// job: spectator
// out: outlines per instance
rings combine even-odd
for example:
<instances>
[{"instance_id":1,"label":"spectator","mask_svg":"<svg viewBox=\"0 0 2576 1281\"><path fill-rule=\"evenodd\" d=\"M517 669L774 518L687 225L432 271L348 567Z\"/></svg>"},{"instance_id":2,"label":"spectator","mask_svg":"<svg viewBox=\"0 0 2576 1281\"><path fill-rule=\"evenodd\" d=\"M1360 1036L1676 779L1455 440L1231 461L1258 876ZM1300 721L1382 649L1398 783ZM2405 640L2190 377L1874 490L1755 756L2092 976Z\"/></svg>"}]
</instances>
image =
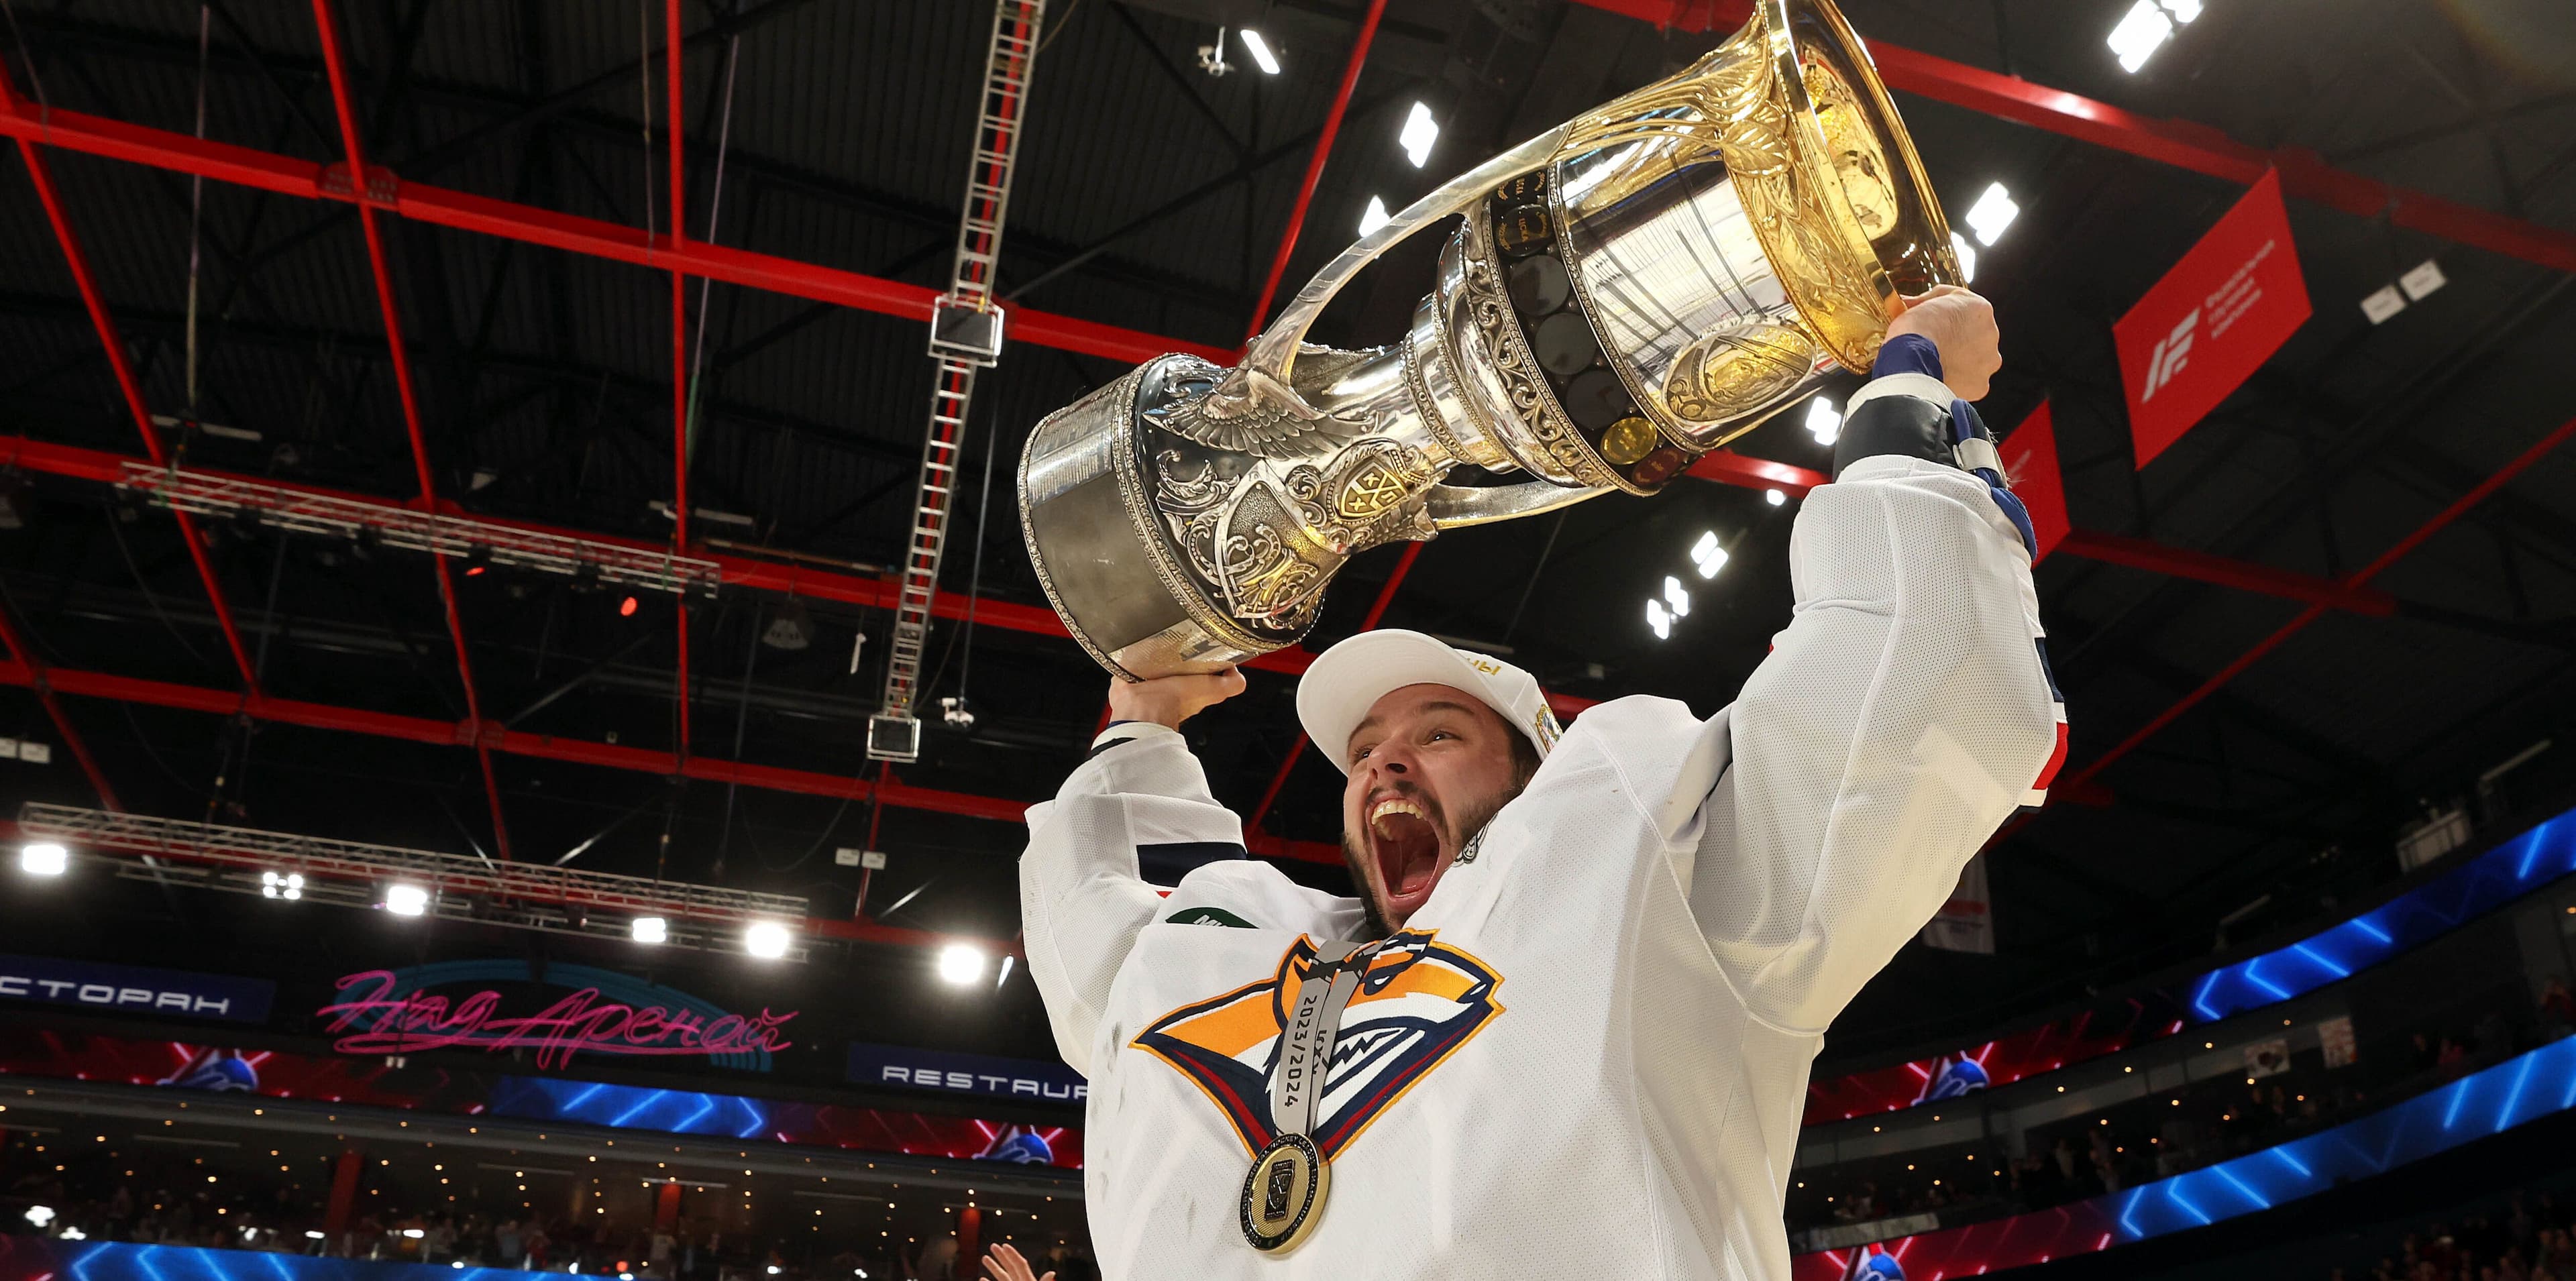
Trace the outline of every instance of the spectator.
<instances>
[{"instance_id":1,"label":"spectator","mask_svg":"<svg viewBox=\"0 0 2576 1281\"><path fill-rule=\"evenodd\" d=\"M2544 1042L2559 1039L2576 1029L2576 994L2572 994L2566 981L2562 977L2552 976L2545 983L2537 1005L2541 1026L2541 1037Z\"/></svg>"},{"instance_id":2,"label":"spectator","mask_svg":"<svg viewBox=\"0 0 2576 1281\"><path fill-rule=\"evenodd\" d=\"M2439 1079L2445 1082L2456 1080L2469 1070L2468 1049L2461 1039L2446 1034L2442 1039L2436 1066Z\"/></svg>"}]
</instances>

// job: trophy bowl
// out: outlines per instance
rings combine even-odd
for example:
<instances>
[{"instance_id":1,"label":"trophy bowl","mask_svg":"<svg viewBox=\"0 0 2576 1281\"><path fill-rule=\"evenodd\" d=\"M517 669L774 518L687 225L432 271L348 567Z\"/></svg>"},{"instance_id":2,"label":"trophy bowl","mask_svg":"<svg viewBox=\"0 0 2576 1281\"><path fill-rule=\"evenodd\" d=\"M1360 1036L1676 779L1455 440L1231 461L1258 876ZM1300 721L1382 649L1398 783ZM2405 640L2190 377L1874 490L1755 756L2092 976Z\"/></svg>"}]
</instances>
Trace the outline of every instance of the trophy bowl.
<instances>
[{"instance_id":1,"label":"trophy bowl","mask_svg":"<svg viewBox=\"0 0 2576 1281\"><path fill-rule=\"evenodd\" d=\"M1903 297L1960 280L1949 227L1868 53L1829 0L1760 0L1751 22L1691 66L1524 142L1435 190L1347 249L1306 285L1231 369L1180 353L1157 358L1039 422L1017 473L1024 536L1043 588L1070 632L1103 667L1126 679L1211 670L1297 643L1311 625L1330 579L1353 554L1386 542L1551 510L1606 493L1655 494L1698 459L1786 408L1834 364L1865 373ZM1455 218L1433 280L1401 342L1350 352L1301 341L1316 315L1359 269L1416 231ZM1462 465L1529 476L1514 485L1461 486L1443 480Z\"/></svg>"}]
</instances>

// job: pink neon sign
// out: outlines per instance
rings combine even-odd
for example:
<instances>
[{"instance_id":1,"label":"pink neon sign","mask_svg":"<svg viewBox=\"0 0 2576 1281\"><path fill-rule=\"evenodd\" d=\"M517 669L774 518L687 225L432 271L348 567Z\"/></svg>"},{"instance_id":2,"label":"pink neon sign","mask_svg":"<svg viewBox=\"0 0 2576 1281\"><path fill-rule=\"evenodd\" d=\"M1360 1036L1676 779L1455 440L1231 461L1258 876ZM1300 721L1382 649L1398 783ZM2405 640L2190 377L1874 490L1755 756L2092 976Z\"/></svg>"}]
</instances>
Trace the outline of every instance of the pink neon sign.
<instances>
[{"instance_id":1,"label":"pink neon sign","mask_svg":"<svg viewBox=\"0 0 2576 1281\"><path fill-rule=\"evenodd\" d=\"M504 1015L501 992L488 988L458 999L416 990L404 993L393 970L371 970L343 976L336 984L340 999L317 1012L331 1019L327 1031L345 1034L333 1046L339 1053L367 1055L407 1053L462 1046L493 1051L532 1047L538 1068L561 1068L582 1052L632 1056L715 1056L780 1051L794 1044L781 1031L798 1013L724 1014L711 1020L699 1011L605 1001L596 987L580 987L531 1015Z\"/></svg>"}]
</instances>

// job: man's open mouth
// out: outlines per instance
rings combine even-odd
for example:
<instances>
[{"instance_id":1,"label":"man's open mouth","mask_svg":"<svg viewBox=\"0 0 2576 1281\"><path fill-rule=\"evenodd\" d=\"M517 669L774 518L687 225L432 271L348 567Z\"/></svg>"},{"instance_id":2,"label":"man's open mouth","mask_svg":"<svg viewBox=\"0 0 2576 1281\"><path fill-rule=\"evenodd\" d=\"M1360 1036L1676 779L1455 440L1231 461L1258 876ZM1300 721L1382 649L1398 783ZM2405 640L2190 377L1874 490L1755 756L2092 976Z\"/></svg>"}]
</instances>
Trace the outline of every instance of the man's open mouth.
<instances>
[{"instance_id":1,"label":"man's open mouth","mask_svg":"<svg viewBox=\"0 0 2576 1281\"><path fill-rule=\"evenodd\" d=\"M1370 846L1392 907L1405 914L1415 909L1427 898L1440 870L1440 834L1423 803L1406 797L1391 797L1375 804L1368 815Z\"/></svg>"}]
</instances>

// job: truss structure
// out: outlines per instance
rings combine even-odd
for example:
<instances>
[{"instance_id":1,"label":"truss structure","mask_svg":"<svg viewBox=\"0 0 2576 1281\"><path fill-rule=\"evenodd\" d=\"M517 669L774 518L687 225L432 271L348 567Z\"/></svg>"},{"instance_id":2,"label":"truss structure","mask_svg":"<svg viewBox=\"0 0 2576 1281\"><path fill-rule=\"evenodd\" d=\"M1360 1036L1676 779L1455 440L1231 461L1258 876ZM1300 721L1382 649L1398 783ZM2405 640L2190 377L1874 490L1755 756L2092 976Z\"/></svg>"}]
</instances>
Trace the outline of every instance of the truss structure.
<instances>
[{"instance_id":1,"label":"truss structure","mask_svg":"<svg viewBox=\"0 0 2576 1281\"><path fill-rule=\"evenodd\" d=\"M157 505L193 515L226 519L248 511L267 524L298 533L319 534L455 558L484 557L492 564L572 575L595 574L599 582L683 594L714 595L724 579L722 566L714 560L606 542L268 484L237 477L132 461L125 463L118 488L141 495Z\"/></svg>"},{"instance_id":2,"label":"truss structure","mask_svg":"<svg viewBox=\"0 0 2576 1281\"><path fill-rule=\"evenodd\" d=\"M470 856L31 802L21 805L17 822L25 837L57 840L89 853L121 855L138 861L123 873L146 879L179 879L212 888L262 893L262 875L301 876L301 899L368 907L382 901L383 886L397 883L421 888L431 911L444 918L574 932L625 935L636 917L662 917L674 942L689 937L735 947L742 928L758 921L796 928L811 914L807 899L539 864L493 862Z\"/></svg>"},{"instance_id":3,"label":"truss structure","mask_svg":"<svg viewBox=\"0 0 2576 1281\"><path fill-rule=\"evenodd\" d=\"M997 0L950 288L934 308L929 348L938 363L881 709L870 725L867 753L876 760L910 761L918 755L919 723L912 714L950 518L958 458L977 368L997 362L1002 342L1002 316L991 295L991 281L1000 249L1017 147L1023 131L1026 96L1043 17L1044 0Z\"/></svg>"}]
</instances>

